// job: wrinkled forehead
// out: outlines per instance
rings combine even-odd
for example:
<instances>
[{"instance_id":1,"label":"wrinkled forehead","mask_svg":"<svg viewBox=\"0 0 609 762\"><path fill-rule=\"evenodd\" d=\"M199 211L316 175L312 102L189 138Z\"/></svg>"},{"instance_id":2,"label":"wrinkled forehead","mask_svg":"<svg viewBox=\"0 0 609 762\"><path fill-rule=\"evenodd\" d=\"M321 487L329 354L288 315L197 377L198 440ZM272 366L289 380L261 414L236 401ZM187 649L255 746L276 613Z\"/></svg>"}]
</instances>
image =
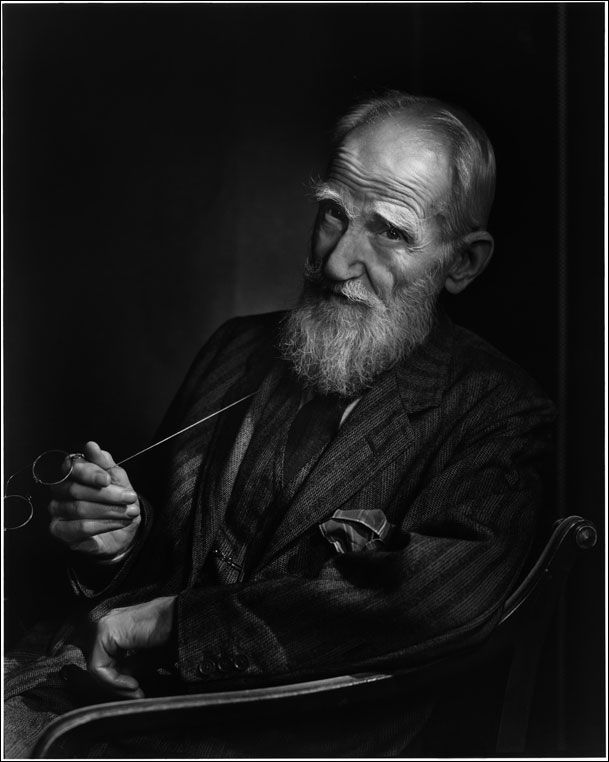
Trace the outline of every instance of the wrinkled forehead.
<instances>
[{"instance_id":1,"label":"wrinkled forehead","mask_svg":"<svg viewBox=\"0 0 609 762\"><path fill-rule=\"evenodd\" d=\"M403 120L388 118L383 121L361 127L352 131L334 153L330 167L328 180L348 193L354 204L362 207L379 202L401 207L420 219L431 217L443 206L450 193L452 176L449 152L442 140L421 126Z\"/></svg>"}]
</instances>

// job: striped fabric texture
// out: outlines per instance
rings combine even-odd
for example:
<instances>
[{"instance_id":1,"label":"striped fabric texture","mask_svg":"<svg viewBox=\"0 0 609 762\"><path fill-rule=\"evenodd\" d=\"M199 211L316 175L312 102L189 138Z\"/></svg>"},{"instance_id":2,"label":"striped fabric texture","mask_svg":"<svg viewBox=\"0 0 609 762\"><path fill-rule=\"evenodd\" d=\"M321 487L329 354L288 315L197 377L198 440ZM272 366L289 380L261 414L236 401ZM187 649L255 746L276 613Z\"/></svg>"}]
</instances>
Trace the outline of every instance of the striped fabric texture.
<instances>
[{"instance_id":1,"label":"striped fabric texture","mask_svg":"<svg viewBox=\"0 0 609 762\"><path fill-rule=\"evenodd\" d=\"M172 442L152 471L161 477L161 489L141 487L151 506L140 544L91 612L92 619L111 607L165 592L178 593L179 669L185 684L197 689L210 682L228 680L221 672L202 678L197 668L203 653L247 653L250 664L246 677L254 682L284 675L298 676L377 667L396 660L420 659L456 644L493 622L524 562L534 535L540 501L539 462L549 446L555 409L526 373L474 335L453 325L443 315L427 341L404 365L387 373L362 398L269 535L261 538L261 548L239 584L224 586L199 585L199 576L227 510L212 500L224 424L238 429L240 421L217 420L215 427L194 429ZM220 329L196 359L168 415L163 431L175 430L259 387L276 361L274 345L278 314L233 320ZM338 510L381 510L394 527L391 549L369 553L336 553L318 528ZM117 597L105 597L120 586Z\"/></svg>"},{"instance_id":2,"label":"striped fabric texture","mask_svg":"<svg viewBox=\"0 0 609 762\"><path fill-rule=\"evenodd\" d=\"M537 527L542 499L540 467L551 448L554 408L537 384L519 367L475 335L440 315L427 341L400 366L387 372L365 393L301 485L272 520L258 525L236 581L210 580L209 560L224 529L237 477L229 458L243 459L245 450L234 455L237 435L245 430L249 439L271 431L274 421L261 418L260 397L282 364L274 349L280 313L231 320L219 329L197 356L161 427L159 436L173 432L256 389L256 396L205 426L196 427L149 455L146 470L132 478L142 498L144 521L139 543L104 590L90 590L72 569L71 582L93 622L109 609L172 593L177 595L177 669L185 691L199 691L394 667L421 662L483 639L496 624L502 605L525 565ZM239 487L252 504L269 505L274 485L256 479ZM56 654L64 641L77 640L78 628L54 643ZM232 661L241 665L238 671L224 668Z\"/></svg>"}]
</instances>

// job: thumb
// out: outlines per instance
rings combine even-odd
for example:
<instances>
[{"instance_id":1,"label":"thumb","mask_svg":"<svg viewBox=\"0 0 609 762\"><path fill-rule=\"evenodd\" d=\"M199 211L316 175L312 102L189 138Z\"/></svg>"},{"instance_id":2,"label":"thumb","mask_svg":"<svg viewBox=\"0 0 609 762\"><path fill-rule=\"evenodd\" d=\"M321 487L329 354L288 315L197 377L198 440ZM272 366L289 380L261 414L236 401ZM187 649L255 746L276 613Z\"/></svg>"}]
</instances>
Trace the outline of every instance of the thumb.
<instances>
[{"instance_id":1,"label":"thumb","mask_svg":"<svg viewBox=\"0 0 609 762\"><path fill-rule=\"evenodd\" d=\"M116 465L110 453L101 449L99 445L94 441L88 441L85 446L85 455L87 460L107 470Z\"/></svg>"},{"instance_id":2,"label":"thumb","mask_svg":"<svg viewBox=\"0 0 609 762\"><path fill-rule=\"evenodd\" d=\"M133 676L119 671L117 667L117 660L121 650L116 641L109 633L98 632L89 658L88 669L95 679L107 688L117 692L125 692L134 697L142 697L143 695L138 682Z\"/></svg>"},{"instance_id":3,"label":"thumb","mask_svg":"<svg viewBox=\"0 0 609 762\"><path fill-rule=\"evenodd\" d=\"M117 466L113 458L109 452L101 449L99 445L93 441L89 441L85 446L85 457L91 462L109 472L113 484L129 488L131 488L131 484L125 471L119 466Z\"/></svg>"}]
</instances>

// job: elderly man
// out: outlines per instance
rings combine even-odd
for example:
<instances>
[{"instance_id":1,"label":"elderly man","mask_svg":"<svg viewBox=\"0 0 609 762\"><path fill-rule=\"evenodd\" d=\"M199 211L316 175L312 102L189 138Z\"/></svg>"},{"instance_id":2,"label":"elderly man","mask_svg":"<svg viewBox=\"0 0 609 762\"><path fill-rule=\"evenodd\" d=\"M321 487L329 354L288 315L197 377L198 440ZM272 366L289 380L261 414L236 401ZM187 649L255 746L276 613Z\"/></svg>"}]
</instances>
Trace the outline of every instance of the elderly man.
<instances>
[{"instance_id":1,"label":"elderly man","mask_svg":"<svg viewBox=\"0 0 609 762\"><path fill-rule=\"evenodd\" d=\"M25 754L43 723L73 705L69 688L56 676L65 664L86 664L93 685L121 698L146 694L146 672L133 674L123 655L150 651L176 691L194 691L254 685L423 661L487 635L528 557L541 501L538 465L547 447L554 408L524 372L473 333L453 325L436 306L440 291L461 292L486 268L494 241L485 228L494 192L494 154L485 132L469 116L434 99L392 92L361 104L339 122L328 176L315 188L319 204L302 297L292 312L233 319L220 328L198 355L160 430L164 437L222 409L213 422L194 426L158 449L145 477L133 482L96 443L90 441L50 503L51 534L69 548L71 584L85 606L94 636L87 642L78 619L58 631L45 655L34 661L30 649L14 655L7 672L7 755ZM332 747L355 753L400 753L423 725L429 707L413 705L377 741ZM198 746L192 755L221 754L216 747Z\"/></svg>"}]
</instances>

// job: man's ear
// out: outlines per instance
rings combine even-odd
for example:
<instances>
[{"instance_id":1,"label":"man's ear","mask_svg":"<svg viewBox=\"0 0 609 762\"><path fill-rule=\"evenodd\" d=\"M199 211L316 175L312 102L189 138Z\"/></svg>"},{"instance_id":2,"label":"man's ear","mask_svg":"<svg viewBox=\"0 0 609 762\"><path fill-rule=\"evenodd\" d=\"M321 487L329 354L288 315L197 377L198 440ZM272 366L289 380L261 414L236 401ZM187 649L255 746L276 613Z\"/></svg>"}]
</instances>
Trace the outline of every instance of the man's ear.
<instances>
[{"instance_id":1,"label":"man's ear","mask_svg":"<svg viewBox=\"0 0 609 762\"><path fill-rule=\"evenodd\" d=\"M487 231L477 231L468 234L461 240L457 252L452 263L449 267L446 276L445 287L448 292L456 294L462 291L485 269L491 258L494 248L494 239Z\"/></svg>"}]
</instances>

